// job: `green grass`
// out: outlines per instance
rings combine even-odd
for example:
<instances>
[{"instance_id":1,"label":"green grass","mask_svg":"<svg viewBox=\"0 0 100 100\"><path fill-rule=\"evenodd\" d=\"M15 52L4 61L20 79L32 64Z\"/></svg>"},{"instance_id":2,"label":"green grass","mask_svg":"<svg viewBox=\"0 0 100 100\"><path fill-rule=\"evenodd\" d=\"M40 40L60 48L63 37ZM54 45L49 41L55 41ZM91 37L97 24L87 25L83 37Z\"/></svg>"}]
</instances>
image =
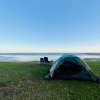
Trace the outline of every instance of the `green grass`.
<instances>
[{"instance_id":1,"label":"green grass","mask_svg":"<svg viewBox=\"0 0 100 100\"><path fill-rule=\"evenodd\" d=\"M98 84L94 82L84 81L66 80L58 80L46 81L44 80L44 76L47 75L49 68L50 70L51 65L45 64L41 64L32 62L20 63L16 62L13 62L9 63L0 63L0 100L100 100L100 84ZM94 61L96 62L88 62L88 63L96 74L99 75L100 75L100 62L98 61Z\"/></svg>"}]
</instances>

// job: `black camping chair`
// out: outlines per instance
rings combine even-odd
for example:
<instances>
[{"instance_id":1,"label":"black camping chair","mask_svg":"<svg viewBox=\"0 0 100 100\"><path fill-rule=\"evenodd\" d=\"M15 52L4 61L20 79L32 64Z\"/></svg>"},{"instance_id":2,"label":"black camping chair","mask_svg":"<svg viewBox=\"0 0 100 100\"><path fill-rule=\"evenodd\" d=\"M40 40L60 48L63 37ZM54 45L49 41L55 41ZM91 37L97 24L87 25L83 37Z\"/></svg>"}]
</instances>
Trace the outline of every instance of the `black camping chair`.
<instances>
[{"instance_id":1,"label":"black camping chair","mask_svg":"<svg viewBox=\"0 0 100 100\"><path fill-rule=\"evenodd\" d=\"M44 63L44 58L40 58L40 63Z\"/></svg>"},{"instance_id":2,"label":"black camping chair","mask_svg":"<svg viewBox=\"0 0 100 100\"><path fill-rule=\"evenodd\" d=\"M44 62L49 63L48 58L49 57L44 57Z\"/></svg>"}]
</instances>

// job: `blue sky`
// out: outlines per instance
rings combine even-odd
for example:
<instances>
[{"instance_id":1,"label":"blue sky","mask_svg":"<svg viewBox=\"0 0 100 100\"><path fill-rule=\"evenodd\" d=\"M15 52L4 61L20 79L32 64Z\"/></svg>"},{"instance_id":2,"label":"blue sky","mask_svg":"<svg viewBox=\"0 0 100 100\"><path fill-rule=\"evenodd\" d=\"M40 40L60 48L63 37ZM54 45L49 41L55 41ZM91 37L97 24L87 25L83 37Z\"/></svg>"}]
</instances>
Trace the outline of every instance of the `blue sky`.
<instances>
[{"instance_id":1,"label":"blue sky","mask_svg":"<svg viewBox=\"0 0 100 100\"><path fill-rule=\"evenodd\" d=\"M100 0L0 0L0 52L100 52Z\"/></svg>"}]
</instances>

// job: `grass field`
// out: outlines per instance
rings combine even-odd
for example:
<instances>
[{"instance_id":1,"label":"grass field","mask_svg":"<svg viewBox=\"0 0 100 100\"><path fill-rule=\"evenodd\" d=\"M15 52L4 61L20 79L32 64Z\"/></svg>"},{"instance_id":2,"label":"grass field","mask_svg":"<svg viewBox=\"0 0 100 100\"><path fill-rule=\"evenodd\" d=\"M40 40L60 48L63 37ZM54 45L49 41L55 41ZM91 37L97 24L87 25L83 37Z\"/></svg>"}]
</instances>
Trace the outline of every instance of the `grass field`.
<instances>
[{"instance_id":1,"label":"grass field","mask_svg":"<svg viewBox=\"0 0 100 100\"><path fill-rule=\"evenodd\" d=\"M46 81L43 79L45 75L47 75L49 68L50 70L51 65L45 64L41 64L33 62L14 62L10 62L8 63L0 63L0 100L100 100L100 84L98 84L94 82L84 81L66 80L58 80ZM88 63L96 74L100 76L100 63L99 61L95 61L93 62L88 62Z\"/></svg>"}]
</instances>

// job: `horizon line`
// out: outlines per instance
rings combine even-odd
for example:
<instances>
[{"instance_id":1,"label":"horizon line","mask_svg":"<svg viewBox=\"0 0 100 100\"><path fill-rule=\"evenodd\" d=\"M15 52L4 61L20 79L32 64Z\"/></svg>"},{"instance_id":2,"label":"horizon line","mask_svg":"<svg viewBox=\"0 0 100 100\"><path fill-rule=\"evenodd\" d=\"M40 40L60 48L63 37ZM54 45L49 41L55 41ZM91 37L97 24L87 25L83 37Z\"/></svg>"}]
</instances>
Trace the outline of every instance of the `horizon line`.
<instances>
[{"instance_id":1,"label":"horizon line","mask_svg":"<svg viewBox=\"0 0 100 100\"><path fill-rule=\"evenodd\" d=\"M27 53L60 53L58 54L63 53L100 53L100 52L0 52L0 54L13 53L11 54L18 53L24 53L22 54Z\"/></svg>"}]
</instances>

